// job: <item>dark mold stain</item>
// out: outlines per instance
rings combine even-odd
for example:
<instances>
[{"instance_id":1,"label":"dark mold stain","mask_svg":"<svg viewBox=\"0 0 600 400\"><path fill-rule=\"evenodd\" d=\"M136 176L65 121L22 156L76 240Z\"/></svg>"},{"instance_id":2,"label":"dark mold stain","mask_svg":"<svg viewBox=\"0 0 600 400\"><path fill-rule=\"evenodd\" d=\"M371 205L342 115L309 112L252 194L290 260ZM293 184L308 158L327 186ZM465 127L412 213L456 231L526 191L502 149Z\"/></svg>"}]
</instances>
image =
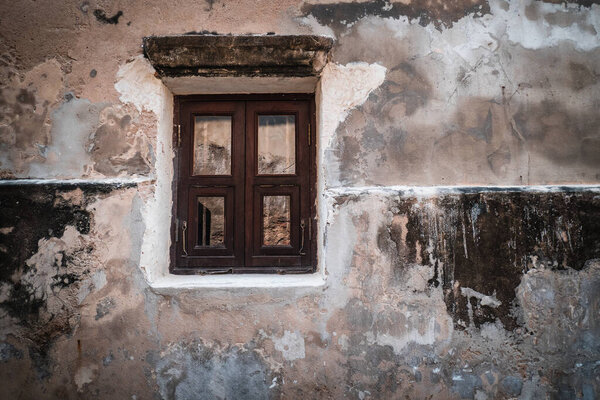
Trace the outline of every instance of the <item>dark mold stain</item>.
<instances>
[{"instance_id":1,"label":"dark mold stain","mask_svg":"<svg viewBox=\"0 0 600 400\"><path fill-rule=\"evenodd\" d=\"M312 35L212 35L185 34L187 35L153 36L144 38L144 53L160 76L313 76L318 75L323 67L322 56L327 53L333 44L333 39L327 37Z\"/></svg>"},{"instance_id":2,"label":"dark mold stain","mask_svg":"<svg viewBox=\"0 0 600 400\"><path fill-rule=\"evenodd\" d=\"M107 121L98 128L93 136L88 143L91 148L91 155L94 162L94 168L99 172L109 176L118 174L123 171L133 174L138 174L142 175L148 173L151 167L143 157L140 151L136 151L131 157L127 155L132 145L128 143L127 134L130 130L131 122L131 116L127 115L121 117L114 115L108 115Z\"/></svg>"},{"instance_id":3,"label":"dark mold stain","mask_svg":"<svg viewBox=\"0 0 600 400\"><path fill-rule=\"evenodd\" d=\"M553 101L542 101L544 102L531 104L525 103L519 106L514 116L514 120L522 133L530 151L537 153L559 165L577 163L579 162L589 166L600 166L600 156L591 154L586 145L596 146L600 137L597 133L597 128L600 124L600 115L595 111L600 104L596 105L593 112L583 111L571 111L563 104ZM576 88L581 86L581 81L575 85Z\"/></svg>"},{"instance_id":4,"label":"dark mold stain","mask_svg":"<svg viewBox=\"0 0 600 400\"><path fill-rule=\"evenodd\" d=\"M589 67L585 65L580 63L570 62L569 67L571 79L571 85L577 92L589 86L594 85L598 82L599 75Z\"/></svg>"},{"instance_id":5,"label":"dark mold stain","mask_svg":"<svg viewBox=\"0 0 600 400\"><path fill-rule=\"evenodd\" d=\"M373 1L334 4L307 4L302 7L303 15L313 15L320 24L329 26L338 32L344 31L348 25L368 16L376 16L384 18L398 18L402 16L419 19L419 25L426 26L431 22L438 28L445 26L451 26L454 22L467 15L471 14L480 15L489 13L489 6L487 1L477 0L453 0L447 1L441 0L427 1L429 2L412 1L408 4L397 2L390 3L384 0L377 0Z\"/></svg>"},{"instance_id":6,"label":"dark mold stain","mask_svg":"<svg viewBox=\"0 0 600 400\"><path fill-rule=\"evenodd\" d=\"M570 3L577 4L581 7L589 8L593 5L596 4L600 4L600 0L571 0L567 1L561 0L542 0L540 1L544 3L561 4L565 4Z\"/></svg>"},{"instance_id":7,"label":"dark mold stain","mask_svg":"<svg viewBox=\"0 0 600 400\"><path fill-rule=\"evenodd\" d=\"M96 9L93 13L97 20L102 23L107 24L114 24L114 25L118 24L119 20L119 18L123 15L123 11L118 11L116 14L109 18L104 11L100 9Z\"/></svg>"},{"instance_id":8,"label":"dark mold stain","mask_svg":"<svg viewBox=\"0 0 600 400\"><path fill-rule=\"evenodd\" d=\"M114 299L113 299L109 297L103 299L99 302L97 303L96 308L96 313L95 320L98 320L109 314L116 306Z\"/></svg>"},{"instance_id":9,"label":"dark mold stain","mask_svg":"<svg viewBox=\"0 0 600 400\"><path fill-rule=\"evenodd\" d=\"M498 174L502 174L504 172L504 168L510 163L512 157L510 150L505 143L496 150L491 153L487 156L488 164L491 170Z\"/></svg>"},{"instance_id":10,"label":"dark mold stain","mask_svg":"<svg viewBox=\"0 0 600 400\"><path fill-rule=\"evenodd\" d=\"M55 339L63 335L71 333L76 319L76 309L66 304L59 310L53 310L51 316L46 309L47 298L36 295L38 289L28 282L21 280L14 281L14 277L29 273L36 273L38 266L29 265L25 262L38 251L38 242L42 239L61 237L67 226L74 226L78 232L85 235L90 232L90 222L93 217L86 207L89 202L120 187L120 185L99 185L57 184L25 185L8 181L0 185L0 228L8 228L9 233L0 235L0 247L7 252L0 258L0 282L9 285L9 298L0 304L0 308L17 321L29 343L29 355L36 369L39 378L44 379L50 376L53 362L49 359L50 350ZM91 251L91 247L84 247L69 254L63 252L51 267L56 269L57 273L49 282L53 290L61 290L79 282L89 270L83 269L77 273L58 273L59 268L68 268L80 254L86 254ZM70 202L61 195L79 188L83 192L81 202Z\"/></svg>"},{"instance_id":11,"label":"dark mold stain","mask_svg":"<svg viewBox=\"0 0 600 400\"><path fill-rule=\"evenodd\" d=\"M3 341L0 345L0 361L5 363L12 359L22 360L23 356L23 352L11 344Z\"/></svg>"},{"instance_id":12,"label":"dark mold stain","mask_svg":"<svg viewBox=\"0 0 600 400\"><path fill-rule=\"evenodd\" d=\"M103 358L102 363L104 367L106 367L110 365L114 359L114 356L112 351L111 350L107 356Z\"/></svg>"},{"instance_id":13,"label":"dark mold stain","mask_svg":"<svg viewBox=\"0 0 600 400\"><path fill-rule=\"evenodd\" d=\"M464 373L458 373L455 375L460 377L460 379L455 379L451 388L454 392L458 393L461 399L470 399L474 398L475 390L482 388L482 382L480 377L476 375L472 374Z\"/></svg>"},{"instance_id":14,"label":"dark mold stain","mask_svg":"<svg viewBox=\"0 0 600 400\"><path fill-rule=\"evenodd\" d=\"M53 277L54 282L52 285L53 288L56 287L62 288L67 287L80 280L80 276L76 274L70 273L64 274L58 274ZM63 253L62 266L68 266L70 256Z\"/></svg>"},{"instance_id":15,"label":"dark mold stain","mask_svg":"<svg viewBox=\"0 0 600 400\"><path fill-rule=\"evenodd\" d=\"M340 169L345 172L346 177L353 180L362 178L361 166L361 160L360 156L361 152L360 142L355 137L345 136L341 138L341 142L339 148L336 152L341 160L340 165Z\"/></svg>"},{"instance_id":16,"label":"dark mold stain","mask_svg":"<svg viewBox=\"0 0 600 400\"><path fill-rule=\"evenodd\" d=\"M0 137L0 149L4 150L5 145L1 139L14 135L14 144L11 149L6 149L9 154L16 149L21 151L21 157L26 158L35 158L39 156L39 152L38 148L48 145L47 129L45 129L44 122L48 115L48 111L47 106L43 106L42 112L36 112L36 100L35 93L25 89L21 89L17 92L15 97L16 101L12 100L10 93L0 89L0 105L4 111L0 117Z\"/></svg>"},{"instance_id":17,"label":"dark mold stain","mask_svg":"<svg viewBox=\"0 0 600 400\"><path fill-rule=\"evenodd\" d=\"M0 281L11 282L10 278L13 272L18 269L27 270L25 261L38 251L38 241L43 238L61 237L68 225L75 226L80 233L85 234L89 232L91 215L83 206L61 201L59 194L68 188L51 185L3 185L0 195L0 227L14 227L9 235L0 235L0 244L8 250L8 256L0 258ZM19 311L15 310L17 316L24 316Z\"/></svg>"},{"instance_id":18,"label":"dark mold stain","mask_svg":"<svg viewBox=\"0 0 600 400\"><path fill-rule=\"evenodd\" d=\"M421 73L410 63L405 62L393 67L387 77L388 81L384 84L382 96L386 98L388 102L382 111L386 112L385 108L390 109L390 104L403 103L405 110L405 115L410 116L414 114L418 109L424 107L432 95L432 89L430 84L426 77Z\"/></svg>"},{"instance_id":19,"label":"dark mold stain","mask_svg":"<svg viewBox=\"0 0 600 400\"><path fill-rule=\"evenodd\" d=\"M206 11L212 11L214 6L218 1L219 0L203 0L206 2L207 6Z\"/></svg>"},{"instance_id":20,"label":"dark mold stain","mask_svg":"<svg viewBox=\"0 0 600 400\"><path fill-rule=\"evenodd\" d=\"M468 134L479 139L485 140L488 144L490 142L493 135L492 114L491 107L487 113L486 117L481 126L476 127L467 129Z\"/></svg>"},{"instance_id":21,"label":"dark mold stain","mask_svg":"<svg viewBox=\"0 0 600 400\"><path fill-rule=\"evenodd\" d=\"M28 91L22 88L17 96L17 100L21 103L26 104L33 106L35 106L36 100L35 102L35 97L33 93Z\"/></svg>"},{"instance_id":22,"label":"dark mold stain","mask_svg":"<svg viewBox=\"0 0 600 400\"><path fill-rule=\"evenodd\" d=\"M183 34L187 35L218 35L220 34L216 31L213 31L204 30L200 31L190 31ZM231 35L230 33L229 35Z\"/></svg>"},{"instance_id":23,"label":"dark mold stain","mask_svg":"<svg viewBox=\"0 0 600 400\"><path fill-rule=\"evenodd\" d=\"M38 379L43 380L48 379L52 375L51 371L52 365L52 361L49 356L50 346L49 341L47 337L43 337L37 343L29 347L29 356L34 366Z\"/></svg>"},{"instance_id":24,"label":"dark mold stain","mask_svg":"<svg viewBox=\"0 0 600 400\"><path fill-rule=\"evenodd\" d=\"M430 205L419 203L414 199L398 200L394 205L400 211L395 215L408 217L405 245L401 243L402 230L394 220L379 230L378 244L382 252L401 259L393 264L394 268L405 268L405 264L433 259L431 286L443 285L446 306L459 329L472 323L476 326L499 319L507 329L515 329L518 325L511 309L515 299L515 290L525 272L531 268L566 269L581 270L587 261L600 257L600 197L591 192L555 193L507 192L467 193L442 195L427 201ZM461 288L469 288L488 296L493 296L502 303L498 307L482 304L479 298L462 295ZM473 317L468 316L470 307ZM428 244L434 245L428 250Z\"/></svg>"}]
</instances>

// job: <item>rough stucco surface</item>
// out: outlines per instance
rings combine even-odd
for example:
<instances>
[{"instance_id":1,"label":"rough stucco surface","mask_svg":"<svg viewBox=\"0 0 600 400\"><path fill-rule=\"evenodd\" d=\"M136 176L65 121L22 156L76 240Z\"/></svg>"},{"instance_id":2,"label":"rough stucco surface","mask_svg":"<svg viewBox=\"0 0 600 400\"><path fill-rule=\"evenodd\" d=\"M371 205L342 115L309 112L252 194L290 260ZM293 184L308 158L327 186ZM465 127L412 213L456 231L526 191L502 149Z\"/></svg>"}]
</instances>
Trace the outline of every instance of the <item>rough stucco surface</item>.
<instances>
[{"instance_id":1,"label":"rough stucco surface","mask_svg":"<svg viewBox=\"0 0 600 400\"><path fill-rule=\"evenodd\" d=\"M594 399L600 397L600 8L596 1L390 1L215 1L165 4L157 1L1 2L0 7L0 178L31 180L0 184L0 398L199 399L323 398L448 399ZM204 32L232 33L327 34L336 40L319 85L319 268L326 278L323 286L210 288L158 290L151 284L168 269L170 206L172 99L141 53L143 36ZM498 190L484 185L527 185ZM49 179L80 179L70 184Z\"/></svg>"}]
</instances>

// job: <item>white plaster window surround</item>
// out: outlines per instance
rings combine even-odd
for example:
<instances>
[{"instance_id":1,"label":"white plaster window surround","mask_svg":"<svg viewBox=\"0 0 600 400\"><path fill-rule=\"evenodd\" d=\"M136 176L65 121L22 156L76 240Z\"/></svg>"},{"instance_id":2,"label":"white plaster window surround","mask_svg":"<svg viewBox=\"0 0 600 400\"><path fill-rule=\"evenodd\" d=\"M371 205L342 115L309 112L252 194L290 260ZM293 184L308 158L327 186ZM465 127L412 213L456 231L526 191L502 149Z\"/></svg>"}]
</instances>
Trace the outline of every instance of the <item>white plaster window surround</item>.
<instances>
[{"instance_id":1,"label":"white plaster window surround","mask_svg":"<svg viewBox=\"0 0 600 400\"><path fill-rule=\"evenodd\" d=\"M317 76L220 76L190 76L157 78L153 67L147 59L141 56L119 68L116 86L122 101L132 103L140 110L145 109L156 114L158 121L156 148L156 179L153 186L153 192L145 201L142 214L145 226L141 248L140 267L149 285L155 290L168 292L174 290L242 288L301 288L321 290L330 278L345 268L336 255L335 248L328 249L325 237L326 227L333 214L333 208L325 179L324 155L330 147L337 127L351 109L363 103L371 92L382 84L385 77L386 68L378 64L356 63L342 65L326 62ZM173 95L196 94L294 93L315 93L317 128L317 252L318 264L316 273L297 275L253 274L198 275L169 275L171 235L171 219L173 195L173 163L174 151L172 146L173 118Z\"/></svg>"}]
</instances>

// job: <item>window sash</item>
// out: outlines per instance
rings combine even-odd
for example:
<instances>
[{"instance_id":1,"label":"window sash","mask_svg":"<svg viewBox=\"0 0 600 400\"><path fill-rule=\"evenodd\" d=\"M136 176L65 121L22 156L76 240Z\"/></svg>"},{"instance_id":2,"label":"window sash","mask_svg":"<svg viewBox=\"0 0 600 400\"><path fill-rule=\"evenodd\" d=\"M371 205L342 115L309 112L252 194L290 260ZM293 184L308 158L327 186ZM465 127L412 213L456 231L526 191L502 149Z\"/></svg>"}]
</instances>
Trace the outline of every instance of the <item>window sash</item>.
<instances>
[{"instance_id":1,"label":"window sash","mask_svg":"<svg viewBox=\"0 0 600 400\"><path fill-rule=\"evenodd\" d=\"M182 274L198 273L313 272L315 263L313 247L315 234L312 228L316 226L314 216L314 164L314 146L309 147L309 125L314 115L314 104L311 96L304 95L301 99L291 99L229 98L225 99L203 98L199 99L195 96L179 96L176 106L176 121L181 123L181 144L176 153L176 171L177 199L175 204L171 272ZM232 115L231 162L231 175L193 175L193 152L194 118L200 115L205 116ZM293 115L295 123L294 147L295 169L294 174L258 174L258 119L260 115ZM198 233L198 209L196 197L220 196L225 198L225 231L224 246L219 248L196 246ZM264 196L289 196L289 245L279 246L264 245L263 206ZM284 232L286 221L279 218L278 230ZM183 221L188 225L186 235L182 230ZM187 255L183 252L184 239Z\"/></svg>"}]
</instances>

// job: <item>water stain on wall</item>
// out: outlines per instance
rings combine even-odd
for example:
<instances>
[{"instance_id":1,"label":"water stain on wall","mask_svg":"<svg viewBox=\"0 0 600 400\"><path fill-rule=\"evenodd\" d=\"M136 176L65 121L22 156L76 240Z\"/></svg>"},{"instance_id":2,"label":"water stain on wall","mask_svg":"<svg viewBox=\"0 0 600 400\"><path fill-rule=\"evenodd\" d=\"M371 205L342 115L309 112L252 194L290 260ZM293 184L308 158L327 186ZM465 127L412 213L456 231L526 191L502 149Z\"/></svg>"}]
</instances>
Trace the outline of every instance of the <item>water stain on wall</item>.
<instances>
[{"instance_id":1,"label":"water stain on wall","mask_svg":"<svg viewBox=\"0 0 600 400\"><path fill-rule=\"evenodd\" d=\"M581 270L588 260L600 257L600 235L595 227L600 223L600 202L595 194L535 194L515 192L449 195L418 202L412 199L398 201L394 206L400 211L397 215L407 220L405 228L395 219L387 226L380 229L378 242L381 250L389 253L397 268L427 259L434 272L429 284L443 287L448 312L453 316L456 328L461 329L472 324L478 327L498 319L506 329L513 330L518 326L516 317L512 312L517 289L523 274L532 269L543 268L551 270Z\"/></svg>"},{"instance_id":2,"label":"water stain on wall","mask_svg":"<svg viewBox=\"0 0 600 400\"><path fill-rule=\"evenodd\" d=\"M330 26L337 31L341 31L358 20L367 16L376 16L384 18L397 18L403 16L413 19L418 19L422 27L432 23L441 29L442 26L451 26L453 22L469 14L481 15L490 11L487 1L473 0L454 0L450 1L432 0L425 2L416 1L390 2L382 0L375 1L350 2L323 4L306 4L301 8L305 14L314 16L321 24Z\"/></svg>"},{"instance_id":3,"label":"water stain on wall","mask_svg":"<svg viewBox=\"0 0 600 400\"><path fill-rule=\"evenodd\" d=\"M93 216L86 207L99 196L108 194L119 186L111 185L84 187L66 184L60 185L3 186L0 192L0 253L0 283L3 295L0 308L4 313L1 326L3 334L11 333L27 338L30 344L29 351L40 377L49 377L51 361L47 357L54 340L63 335L71 333L77 324L78 289L96 268L93 244L84 242L81 238L89 233Z\"/></svg>"}]
</instances>

